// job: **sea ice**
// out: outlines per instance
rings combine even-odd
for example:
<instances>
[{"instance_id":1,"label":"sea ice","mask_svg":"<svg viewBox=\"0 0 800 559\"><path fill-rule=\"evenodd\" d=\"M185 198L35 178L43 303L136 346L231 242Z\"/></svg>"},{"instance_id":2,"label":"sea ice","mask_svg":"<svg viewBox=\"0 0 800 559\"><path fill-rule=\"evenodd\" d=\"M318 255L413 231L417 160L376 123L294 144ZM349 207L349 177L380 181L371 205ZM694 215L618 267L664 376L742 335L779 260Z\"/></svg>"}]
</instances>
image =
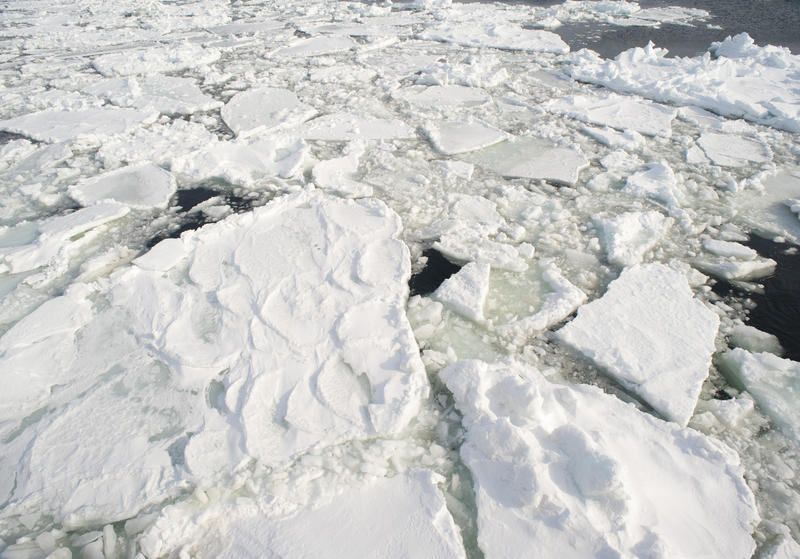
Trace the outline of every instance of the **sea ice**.
<instances>
[{"instance_id":1,"label":"sea ice","mask_svg":"<svg viewBox=\"0 0 800 559\"><path fill-rule=\"evenodd\" d=\"M453 43L464 46L477 47L488 47L501 49L562 54L569 52L569 46L556 34L548 31L525 29L515 24L496 21L485 22L474 20L445 22L436 27L427 29L417 36L422 39Z\"/></svg>"},{"instance_id":2,"label":"sea ice","mask_svg":"<svg viewBox=\"0 0 800 559\"><path fill-rule=\"evenodd\" d=\"M759 519L754 497L744 480L737 454L715 440L647 415L596 388L584 385L568 386L551 384L535 369L511 362L492 364L476 361L458 361L439 374L453 394L467 434L459 452L473 475L478 513L478 544L486 557L560 557L580 559L588 557L726 557L748 559L756 547L751 535Z\"/></svg>"},{"instance_id":3,"label":"sea ice","mask_svg":"<svg viewBox=\"0 0 800 559\"><path fill-rule=\"evenodd\" d=\"M762 258L758 258L746 260L716 259L699 258L692 262L693 266L704 273L726 280L750 281L772 275L778 263L771 259Z\"/></svg>"},{"instance_id":4,"label":"sea ice","mask_svg":"<svg viewBox=\"0 0 800 559\"><path fill-rule=\"evenodd\" d=\"M800 131L800 105L796 93L800 79L800 58L785 48L772 46L758 47L745 32L710 46L711 53L692 58L667 57L668 51L650 44L646 47L629 49L612 60L604 59L592 51L584 50L571 55L571 65L567 70L574 79L604 85L618 92L635 93L657 101L683 105L695 105L722 115L739 118L794 132Z\"/></svg>"},{"instance_id":5,"label":"sea ice","mask_svg":"<svg viewBox=\"0 0 800 559\"><path fill-rule=\"evenodd\" d=\"M404 100L413 105L429 109L446 109L450 110L459 107L468 107L488 104L492 99L482 88L452 85L416 86L399 90L392 93L393 98Z\"/></svg>"},{"instance_id":6,"label":"sea ice","mask_svg":"<svg viewBox=\"0 0 800 559\"><path fill-rule=\"evenodd\" d=\"M44 142L59 142L80 138L97 138L127 133L143 123L154 120L157 113L125 108L90 108L90 109L71 111L43 111L0 121L0 129L19 134Z\"/></svg>"},{"instance_id":7,"label":"sea ice","mask_svg":"<svg viewBox=\"0 0 800 559\"><path fill-rule=\"evenodd\" d=\"M683 196L683 192L679 184L678 179L668 163L663 161L649 164L646 169L629 176L622 190L643 198L651 198L664 204L671 209L680 207Z\"/></svg>"},{"instance_id":8,"label":"sea ice","mask_svg":"<svg viewBox=\"0 0 800 559\"><path fill-rule=\"evenodd\" d=\"M758 256L757 252L753 249L736 242L707 238L702 241L703 248L710 253L719 256L737 258L743 260L753 260Z\"/></svg>"},{"instance_id":9,"label":"sea ice","mask_svg":"<svg viewBox=\"0 0 800 559\"><path fill-rule=\"evenodd\" d=\"M692 414L704 380L708 375L711 357L715 350L715 338L719 322L719 317L694 298L684 275L660 263L650 263L626 268L618 278L612 282L603 297L579 308L577 317L555 334L559 340L583 353L627 389L641 397L665 418L685 426Z\"/></svg>"},{"instance_id":10,"label":"sea ice","mask_svg":"<svg viewBox=\"0 0 800 559\"><path fill-rule=\"evenodd\" d=\"M180 114L191 114L196 112L213 110L222 106L221 102L203 93L193 79L155 74L139 78L133 77L110 78L84 88L84 92L103 98L120 107L130 107L146 112L157 112L169 115Z\"/></svg>"},{"instance_id":11,"label":"sea ice","mask_svg":"<svg viewBox=\"0 0 800 559\"><path fill-rule=\"evenodd\" d=\"M752 353L740 348L736 348L721 355L717 363L731 383L738 388L746 390L755 398L757 404L779 427L796 440L800 440L800 419L796 412L796 404L800 395L800 363L779 357L771 353Z\"/></svg>"},{"instance_id":12,"label":"sea ice","mask_svg":"<svg viewBox=\"0 0 800 559\"><path fill-rule=\"evenodd\" d=\"M675 109L631 97L614 94L610 94L604 98L593 95L570 96L552 101L544 105L547 110L556 114L561 114L588 123L611 127L624 132L632 131L651 136L671 136L671 123L677 113Z\"/></svg>"},{"instance_id":13,"label":"sea ice","mask_svg":"<svg viewBox=\"0 0 800 559\"><path fill-rule=\"evenodd\" d=\"M589 165L588 160L579 152L571 148L561 147L545 139L529 137L515 137L509 140L467 155L465 159L489 169L503 176L537 179L542 179L563 184L572 185L577 181L580 171Z\"/></svg>"},{"instance_id":14,"label":"sea ice","mask_svg":"<svg viewBox=\"0 0 800 559\"><path fill-rule=\"evenodd\" d=\"M365 149L365 144L361 142L353 142L348 148L346 156L325 160L315 164L312 170L312 177L316 186L333 192L346 197L357 197L370 196L373 191L372 187L352 178L358 168L359 160Z\"/></svg>"},{"instance_id":15,"label":"sea ice","mask_svg":"<svg viewBox=\"0 0 800 559\"><path fill-rule=\"evenodd\" d=\"M139 209L160 208L165 208L176 189L176 181L169 172L156 165L146 163L135 166L126 167L88 179L82 181L69 188L70 196L83 205L89 206L101 201L108 200Z\"/></svg>"},{"instance_id":16,"label":"sea ice","mask_svg":"<svg viewBox=\"0 0 800 559\"><path fill-rule=\"evenodd\" d=\"M483 308L489 289L489 280L491 267L487 264L481 264L470 262L464 266L455 274L444 281L432 295L432 297L466 318L480 323L485 320Z\"/></svg>"},{"instance_id":17,"label":"sea ice","mask_svg":"<svg viewBox=\"0 0 800 559\"><path fill-rule=\"evenodd\" d=\"M263 131L270 130L280 126L284 127L295 126L314 116L316 112L313 108L299 101L296 95L289 90L269 87L251 89L234 95L222 109L221 114L225 123L239 137L251 136Z\"/></svg>"},{"instance_id":18,"label":"sea ice","mask_svg":"<svg viewBox=\"0 0 800 559\"><path fill-rule=\"evenodd\" d=\"M650 211L646 212L627 212L611 217L595 217L594 220L601 235L600 240L606 252L608 262L622 268L643 262L646 253L656 246L672 222L658 212Z\"/></svg>"},{"instance_id":19,"label":"sea ice","mask_svg":"<svg viewBox=\"0 0 800 559\"><path fill-rule=\"evenodd\" d=\"M400 120L376 118L352 113L334 113L316 118L305 123L300 129L300 133L303 138L310 140L342 141L357 140L382 140L415 138L416 134L412 128Z\"/></svg>"},{"instance_id":20,"label":"sea ice","mask_svg":"<svg viewBox=\"0 0 800 559\"><path fill-rule=\"evenodd\" d=\"M778 338L771 334L759 330L749 325L741 324L733 327L729 333L729 343L732 347L741 348L753 353L760 353L767 352L772 353L780 357L783 353L783 349Z\"/></svg>"},{"instance_id":21,"label":"sea ice","mask_svg":"<svg viewBox=\"0 0 800 559\"><path fill-rule=\"evenodd\" d=\"M432 122L424 127L425 133L436 150L445 155L453 155L488 147L509 138L510 135L480 120L462 120L458 121L450 121Z\"/></svg>"},{"instance_id":22,"label":"sea ice","mask_svg":"<svg viewBox=\"0 0 800 559\"><path fill-rule=\"evenodd\" d=\"M222 533L214 536L224 542L224 550L219 553L206 554L202 546L196 546L194 557L216 557L230 559L263 558L266 549L274 556L289 559L310 559L324 557L411 557L437 559L463 559L465 555L460 534L447 509L444 496L436 484L442 481L441 477L425 471L413 471L408 473L364 483L348 489L346 493L317 508L302 511L290 516L265 516L241 519L231 523Z\"/></svg>"},{"instance_id":23,"label":"sea ice","mask_svg":"<svg viewBox=\"0 0 800 559\"><path fill-rule=\"evenodd\" d=\"M150 47L143 50L129 50L99 56L95 58L92 64L99 73L106 77L175 72L212 63L219 59L221 53L218 49L205 47L189 42L184 42L166 46Z\"/></svg>"},{"instance_id":24,"label":"sea ice","mask_svg":"<svg viewBox=\"0 0 800 559\"><path fill-rule=\"evenodd\" d=\"M771 160L771 152L767 146L756 140L732 134L718 134L707 132L700 136L697 142L707 156L714 164L729 167L741 167L753 163L763 163Z\"/></svg>"},{"instance_id":25,"label":"sea ice","mask_svg":"<svg viewBox=\"0 0 800 559\"><path fill-rule=\"evenodd\" d=\"M310 38L302 39L284 47L277 49L271 53L271 56L281 58L309 57L340 53L355 50L359 47L359 43L347 36L319 36Z\"/></svg>"}]
</instances>

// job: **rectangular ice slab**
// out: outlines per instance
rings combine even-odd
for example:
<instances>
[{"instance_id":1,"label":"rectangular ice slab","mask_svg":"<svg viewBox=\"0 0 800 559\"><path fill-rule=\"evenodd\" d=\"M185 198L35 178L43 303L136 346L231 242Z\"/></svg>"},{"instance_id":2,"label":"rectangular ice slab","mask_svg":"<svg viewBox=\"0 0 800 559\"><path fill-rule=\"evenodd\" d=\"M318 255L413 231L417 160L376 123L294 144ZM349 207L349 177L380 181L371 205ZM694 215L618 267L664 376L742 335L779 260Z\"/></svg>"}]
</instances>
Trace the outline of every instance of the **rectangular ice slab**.
<instances>
[{"instance_id":1,"label":"rectangular ice slab","mask_svg":"<svg viewBox=\"0 0 800 559\"><path fill-rule=\"evenodd\" d=\"M608 288L602 297L580 308L577 317L556 333L558 340L573 347L591 359L622 385L644 399L661 415L681 425L686 425L693 412L703 382L707 376L715 346L714 342L719 322L719 317L694 298L684 275L662 264L654 263L627 268Z\"/></svg>"},{"instance_id":2,"label":"rectangular ice slab","mask_svg":"<svg viewBox=\"0 0 800 559\"><path fill-rule=\"evenodd\" d=\"M759 407L788 435L800 442L800 418L797 412L797 403L800 399L800 363L779 357L770 353L752 353L741 348L737 348L727 352L720 357L718 365L734 385L749 392L755 399Z\"/></svg>"},{"instance_id":3,"label":"rectangular ice slab","mask_svg":"<svg viewBox=\"0 0 800 559\"><path fill-rule=\"evenodd\" d=\"M439 373L453 395L467 433L459 452L473 476L478 514L478 544L486 558L514 558L531 557L573 559L602 558L651 558L658 559L716 557L731 559L748 559L756 547L751 534L759 520L754 498L743 477L737 454L724 445L697 432L649 416L594 387L550 384L537 370L517 363L491 364L478 361L460 361Z\"/></svg>"}]
</instances>

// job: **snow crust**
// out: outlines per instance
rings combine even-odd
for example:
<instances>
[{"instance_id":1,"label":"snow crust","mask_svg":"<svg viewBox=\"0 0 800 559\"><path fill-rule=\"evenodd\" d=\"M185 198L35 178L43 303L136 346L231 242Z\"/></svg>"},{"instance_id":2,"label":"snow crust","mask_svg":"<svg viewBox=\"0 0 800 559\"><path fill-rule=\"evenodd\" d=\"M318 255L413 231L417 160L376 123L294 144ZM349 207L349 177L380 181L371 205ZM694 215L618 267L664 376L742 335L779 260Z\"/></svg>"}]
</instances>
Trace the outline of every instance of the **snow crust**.
<instances>
[{"instance_id":1,"label":"snow crust","mask_svg":"<svg viewBox=\"0 0 800 559\"><path fill-rule=\"evenodd\" d=\"M582 385L564 386L549 383L536 369L513 363L490 364L479 361L461 361L440 372L461 411L466 434L460 451L475 480L478 515L478 544L486 557L537 555L549 557L634 556L643 557L718 556L749 558L756 546L749 533L759 518L753 497L743 478L737 456L727 447L696 432L648 416L596 388ZM709 506L719 514L707 515Z\"/></svg>"},{"instance_id":2,"label":"snow crust","mask_svg":"<svg viewBox=\"0 0 800 559\"><path fill-rule=\"evenodd\" d=\"M659 263L637 265L626 269L610 285L602 297L580 308L577 317L556 333L558 339L584 354L629 390L641 397L665 418L685 426L692 414L715 349L714 341L719 323L719 317L695 299L683 274Z\"/></svg>"}]
</instances>

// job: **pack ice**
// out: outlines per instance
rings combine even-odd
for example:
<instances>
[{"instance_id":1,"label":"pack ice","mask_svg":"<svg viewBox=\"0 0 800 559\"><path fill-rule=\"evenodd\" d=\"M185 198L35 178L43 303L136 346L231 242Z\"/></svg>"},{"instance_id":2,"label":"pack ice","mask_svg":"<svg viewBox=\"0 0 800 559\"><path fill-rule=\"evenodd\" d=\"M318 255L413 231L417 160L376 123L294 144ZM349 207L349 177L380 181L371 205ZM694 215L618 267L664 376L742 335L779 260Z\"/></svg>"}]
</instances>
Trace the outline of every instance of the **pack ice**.
<instances>
[{"instance_id":1,"label":"pack ice","mask_svg":"<svg viewBox=\"0 0 800 559\"><path fill-rule=\"evenodd\" d=\"M460 453L474 478L478 511L478 544L486 557L668 557L714 557L749 558L756 546L750 534L759 518L752 492L744 482L738 456L723 445L696 432L649 416L596 388L584 385L565 386L549 383L537 369L512 362L491 364L480 361L459 361L439 374L452 392L466 431Z\"/></svg>"}]
</instances>

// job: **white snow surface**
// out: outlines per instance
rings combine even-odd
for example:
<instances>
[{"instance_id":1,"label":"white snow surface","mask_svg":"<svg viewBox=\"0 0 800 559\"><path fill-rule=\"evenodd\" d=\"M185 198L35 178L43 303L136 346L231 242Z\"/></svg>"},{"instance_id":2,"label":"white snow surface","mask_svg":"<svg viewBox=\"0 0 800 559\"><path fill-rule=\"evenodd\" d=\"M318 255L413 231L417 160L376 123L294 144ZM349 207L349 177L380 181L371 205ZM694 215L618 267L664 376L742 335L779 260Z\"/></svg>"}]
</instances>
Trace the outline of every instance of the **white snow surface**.
<instances>
[{"instance_id":1,"label":"white snow surface","mask_svg":"<svg viewBox=\"0 0 800 559\"><path fill-rule=\"evenodd\" d=\"M443 282L431 296L458 313L471 320L478 322L485 321L483 309L489 289L489 280L491 267L485 263L480 264L471 262L464 266L455 274Z\"/></svg>"},{"instance_id":2,"label":"white snow surface","mask_svg":"<svg viewBox=\"0 0 800 559\"><path fill-rule=\"evenodd\" d=\"M70 188L69 192L72 197L85 206L89 206L98 202L107 200L120 203L134 208L146 209L151 208L165 208L176 189L175 180L169 172L156 165L146 163L137 166L127 167L101 175L94 179L83 181Z\"/></svg>"},{"instance_id":3,"label":"white snow surface","mask_svg":"<svg viewBox=\"0 0 800 559\"><path fill-rule=\"evenodd\" d=\"M610 217L596 217L594 220L602 235L601 240L606 252L607 260L611 263L622 268L640 263L644 260L646 253L656 246L670 224L670 220L654 210L646 212L629 212Z\"/></svg>"},{"instance_id":4,"label":"white snow surface","mask_svg":"<svg viewBox=\"0 0 800 559\"><path fill-rule=\"evenodd\" d=\"M549 111L589 123L612 127L623 132L633 131L652 136L671 137L671 122L676 115L676 110L647 101L638 100L629 96L612 94L604 99L594 96L572 96L551 101L544 107Z\"/></svg>"},{"instance_id":5,"label":"white snow surface","mask_svg":"<svg viewBox=\"0 0 800 559\"><path fill-rule=\"evenodd\" d=\"M610 556L635 557L750 557L756 546L750 534L759 517L752 494L744 480L737 455L723 445L694 431L645 415L632 406L591 386L550 384L536 369L511 362L491 364L479 361L460 361L439 373L455 398L466 432L460 451L474 478L478 511L478 544L486 557L556 557L577 558ZM717 514L706 514L711 507Z\"/></svg>"},{"instance_id":6,"label":"white snow surface","mask_svg":"<svg viewBox=\"0 0 800 559\"><path fill-rule=\"evenodd\" d=\"M316 112L313 108L301 102L293 92L281 88L263 87L265 88L252 89L236 94L226 103L221 112L223 120L237 136L248 136L280 126L290 126L299 124L314 116Z\"/></svg>"},{"instance_id":7,"label":"white snow surface","mask_svg":"<svg viewBox=\"0 0 800 559\"><path fill-rule=\"evenodd\" d=\"M482 121L444 121L432 123L424 128L426 134L437 151L445 155L452 155L472 151L490 146L509 138L510 135Z\"/></svg>"},{"instance_id":8,"label":"white snow surface","mask_svg":"<svg viewBox=\"0 0 800 559\"><path fill-rule=\"evenodd\" d=\"M489 47L501 49L556 53L561 54L569 52L569 46L556 34L548 31L525 29L517 25L497 22L465 21L444 22L437 27L424 30L418 38L453 43L463 46L478 47Z\"/></svg>"},{"instance_id":9,"label":"white snow surface","mask_svg":"<svg viewBox=\"0 0 800 559\"><path fill-rule=\"evenodd\" d=\"M38 112L0 121L0 129L19 134L44 142L58 142L80 138L100 138L129 132L142 123L153 120L154 113L125 108L92 108L72 111L51 110Z\"/></svg>"},{"instance_id":10,"label":"white snow surface","mask_svg":"<svg viewBox=\"0 0 800 559\"><path fill-rule=\"evenodd\" d=\"M610 285L602 297L580 308L577 317L556 333L557 339L586 355L622 385L645 400L665 418L685 426L692 414L711 363L711 357L715 350L714 342L720 318L694 297L683 274L658 262L627 267Z\"/></svg>"}]
</instances>

